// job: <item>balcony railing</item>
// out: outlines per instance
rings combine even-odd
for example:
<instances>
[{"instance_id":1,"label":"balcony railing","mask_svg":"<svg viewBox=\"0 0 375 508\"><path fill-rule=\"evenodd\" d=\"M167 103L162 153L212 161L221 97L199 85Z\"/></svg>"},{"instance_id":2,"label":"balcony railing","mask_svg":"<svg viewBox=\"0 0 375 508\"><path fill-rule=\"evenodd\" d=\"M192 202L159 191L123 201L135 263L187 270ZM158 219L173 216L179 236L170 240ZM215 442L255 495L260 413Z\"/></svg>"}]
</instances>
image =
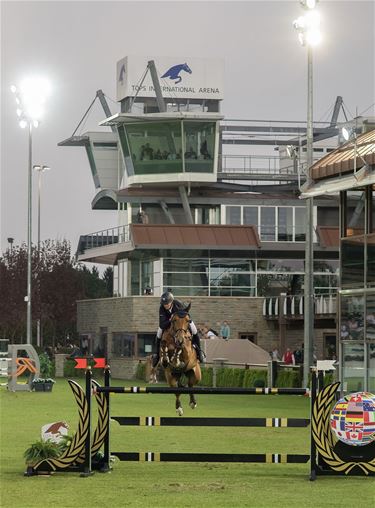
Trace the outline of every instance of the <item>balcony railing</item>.
<instances>
[{"instance_id":1,"label":"balcony railing","mask_svg":"<svg viewBox=\"0 0 375 508\"><path fill-rule=\"evenodd\" d=\"M280 165L280 156L274 156L250 155L247 156L239 155L221 155L218 173L223 173L228 174L248 176L252 175L256 175L258 179L263 176L263 177L279 175L285 177L286 175L297 178L300 172L301 178L305 178L306 163L301 163L298 170L298 165L292 161Z\"/></svg>"},{"instance_id":2,"label":"balcony railing","mask_svg":"<svg viewBox=\"0 0 375 508\"><path fill-rule=\"evenodd\" d=\"M124 243L130 241L130 232L129 225L117 226L119 227L111 228L107 229L81 236L80 241L80 254L90 249L95 248L106 246L114 244Z\"/></svg>"},{"instance_id":3,"label":"balcony railing","mask_svg":"<svg viewBox=\"0 0 375 508\"><path fill-rule=\"evenodd\" d=\"M289 296L269 297L265 297L263 304L263 316L268 317L277 317L281 314L283 316L294 317L292 316L301 317L304 313L304 295L287 295ZM314 311L315 315L329 315L336 314L336 296L331 294L329 295L314 295Z\"/></svg>"}]
</instances>

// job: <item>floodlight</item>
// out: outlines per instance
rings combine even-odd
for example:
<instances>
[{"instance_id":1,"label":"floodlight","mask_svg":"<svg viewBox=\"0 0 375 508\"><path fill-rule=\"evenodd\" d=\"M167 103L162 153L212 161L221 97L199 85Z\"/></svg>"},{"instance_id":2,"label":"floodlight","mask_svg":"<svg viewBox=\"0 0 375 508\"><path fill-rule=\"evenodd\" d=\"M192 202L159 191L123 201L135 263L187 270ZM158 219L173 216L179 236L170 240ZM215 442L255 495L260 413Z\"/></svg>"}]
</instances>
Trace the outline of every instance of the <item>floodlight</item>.
<instances>
[{"instance_id":1,"label":"floodlight","mask_svg":"<svg viewBox=\"0 0 375 508\"><path fill-rule=\"evenodd\" d=\"M347 141L349 140L350 136L350 130L344 127L341 130L343 138Z\"/></svg>"}]
</instances>

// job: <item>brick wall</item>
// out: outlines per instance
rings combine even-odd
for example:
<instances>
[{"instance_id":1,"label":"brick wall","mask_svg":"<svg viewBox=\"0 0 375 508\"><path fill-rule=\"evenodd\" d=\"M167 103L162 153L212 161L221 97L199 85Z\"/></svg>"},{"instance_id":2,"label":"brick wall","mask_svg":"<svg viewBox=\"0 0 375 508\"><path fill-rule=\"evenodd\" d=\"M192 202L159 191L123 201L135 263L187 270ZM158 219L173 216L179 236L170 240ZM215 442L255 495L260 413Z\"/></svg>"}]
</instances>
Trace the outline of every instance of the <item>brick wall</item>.
<instances>
[{"instance_id":1,"label":"brick wall","mask_svg":"<svg viewBox=\"0 0 375 508\"><path fill-rule=\"evenodd\" d=\"M191 311L192 318L196 324L206 324L218 331L223 320L227 320L230 325L232 338L239 338L239 333L256 333L258 345L267 351L271 351L279 342L278 322L267 320L262 316L263 298L219 297L190 297L183 300L187 302L192 302ZM100 327L107 327L109 343L113 332L132 332L155 333L158 326L159 297L145 296L119 298L111 298L92 300L85 300L77 302L78 308L77 325L79 333L94 333L99 334ZM286 344L292 348L299 345L303 342L303 320L299 321L298 329L287 329L286 338ZM334 334L336 330L328 329L316 329L316 343L318 351L318 357L322 358L323 332L329 332Z\"/></svg>"}]
</instances>

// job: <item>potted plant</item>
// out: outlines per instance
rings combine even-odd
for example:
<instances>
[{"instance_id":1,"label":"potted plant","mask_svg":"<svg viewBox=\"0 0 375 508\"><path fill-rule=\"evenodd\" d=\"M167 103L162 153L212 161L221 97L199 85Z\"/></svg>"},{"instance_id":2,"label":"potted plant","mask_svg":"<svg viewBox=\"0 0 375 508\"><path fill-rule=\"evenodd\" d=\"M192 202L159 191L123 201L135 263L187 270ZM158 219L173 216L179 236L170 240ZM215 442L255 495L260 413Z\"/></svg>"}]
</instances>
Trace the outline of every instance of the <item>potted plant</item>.
<instances>
[{"instance_id":1,"label":"potted plant","mask_svg":"<svg viewBox=\"0 0 375 508\"><path fill-rule=\"evenodd\" d=\"M48 392L52 391L52 387L55 382L53 379L49 378L35 378L32 383L34 391L48 391Z\"/></svg>"},{"instance_id":2,"label":"potted plant","mask_svg":"<svg viewBox=\"0 0 375 508\"><path fill-rule=\"evenodd\" d=\"M56 458L60 456L63 450L63 446L50 440L38 440L30 445L24 452L24 457L26 462L27 468L25 475L29 476L33 474L33 468L41 461L47 459Z\"/></svg>"},{"instance_id":3,"label":"potted plant","mask_svg":"<svg viewBox=\"0 0 375 508\"><path fill-rule=\"evenodd\" d=\"M40 368L40 377L33 380L32 384L35 391L48 391L48 392L52 391L52 387L55 382L51 377L53 370L53 365L50 359L46 353L39 354Z\"/></svg>"}]
</instances>

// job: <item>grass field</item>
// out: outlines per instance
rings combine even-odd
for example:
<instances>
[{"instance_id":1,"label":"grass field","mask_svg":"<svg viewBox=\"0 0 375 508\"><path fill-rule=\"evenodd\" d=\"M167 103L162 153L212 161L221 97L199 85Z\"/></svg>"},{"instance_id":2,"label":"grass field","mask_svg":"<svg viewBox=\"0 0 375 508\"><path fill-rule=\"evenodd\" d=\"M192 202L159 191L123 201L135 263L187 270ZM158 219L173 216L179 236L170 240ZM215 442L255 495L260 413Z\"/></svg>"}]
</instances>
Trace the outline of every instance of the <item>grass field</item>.
<instances>
[{"instance_id":1,"label":"grass field","mask_svg":"<svg viewBox=\"0 0 375 508\"><path fill-rule=\"evenodd\" d=\"M80 478L77 473L57 473L50 477L22 477L25 470L23 452L33 442L39 438L41 425L63 419L69 423L71 431L75 430L78 419L76 404L66 380L58 380L52 393L26 392L11 393L0 387L1 415L1 508L10 508L131 507L251 507L337 507L357 505L375 506L375 480L362 477L320 477L314 482L309 482L309 464L219 464L114 462L113 472L106 474L96 473L88 478ZM309 453L309 429L170 427L122 427L113 422L111 434L111 451L126 451L246 453ZM198 400L198 408L193 412L187 405L188 396L182 396L186 416L293 417L309 417L309 399L301 396L217 396L201 395ZM111 394L111 414L119 416L175 416L173 396L152 394L142 395L127 395ZM114 381L113 384L128 385L140 383L127 383Z\"/></svg>"}]
</instances>

